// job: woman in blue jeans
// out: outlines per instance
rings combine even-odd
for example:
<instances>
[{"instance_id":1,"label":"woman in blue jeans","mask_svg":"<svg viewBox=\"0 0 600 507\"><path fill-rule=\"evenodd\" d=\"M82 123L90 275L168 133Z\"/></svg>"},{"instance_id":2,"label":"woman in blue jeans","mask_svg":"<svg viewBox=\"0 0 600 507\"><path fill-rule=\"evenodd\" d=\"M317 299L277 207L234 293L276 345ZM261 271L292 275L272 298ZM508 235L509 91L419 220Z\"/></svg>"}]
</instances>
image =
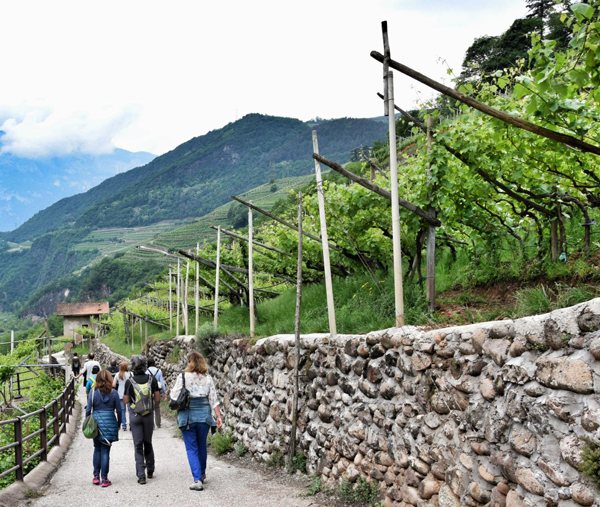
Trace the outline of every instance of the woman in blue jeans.
<instances>
[{"instance_id":1,"label":"woman in blue jeans","mask_svg":"<svg viewBox=\"0 0 600 507\"><path fill-rule=\"evenodd\" d=\"M129 369L129 364L126 360L120 363L119 372L115 375L113 383L113 387L117 390L120 401L122 413L122 418L121 423L123 431L127 429L127 416L126 412L128 407L123 401L124 391L125 385L130 376ZM129 416L131 419L131 412L129 412Z\"/></svg>"},{"instance_id":2,"label":"woman in blue jeans","mask_svg":"<svg viewBox=\"0 0 600 507\"><path fill-rule=\"evenodd\" d=\"M112 389L113 379L109 371L104 370L97 373L95 387L89 394L86 410L86 416L92 414L98 425L99 432L97 437L93 440L94 445L93 464L93 484L97 485L101 483L101 487L108 487L112 484L108 478L111 443L118 440L119 426L121 422L121 412L120 401L117 392Z\"/></svg>"},{"instance_id":3,"label":"woman in blue jeans","mask_svg":"<svg viewBox=\"0 0 600 507\"><path fill-rule=\"evenodd\" d=\"M188 366L182 374L178 376L175 385L170 393L171 399L176 400L180 394L183 384L183 378L185 374L185 387L189 391L190 401L189 408L178 412L178 425L181 430L186 449L188 460L194 481L190 489L199 491L204 489L203 482L206 478L207 452L207 438L209 430L213 423L211 409L215 412L217 419L217 428L221 429L222 423L219 405L213 380L208 374L208 369L204 357L196 351L192 351L187 355Z\"/></svg>"}]
</instances>

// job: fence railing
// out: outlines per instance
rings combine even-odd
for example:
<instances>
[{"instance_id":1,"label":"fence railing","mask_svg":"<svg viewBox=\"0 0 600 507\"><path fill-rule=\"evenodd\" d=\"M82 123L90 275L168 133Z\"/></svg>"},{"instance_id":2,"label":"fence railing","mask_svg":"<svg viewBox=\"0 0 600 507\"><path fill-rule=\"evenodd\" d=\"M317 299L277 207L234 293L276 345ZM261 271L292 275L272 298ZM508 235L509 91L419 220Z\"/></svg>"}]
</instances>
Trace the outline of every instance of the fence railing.
<instances>
[{"instance_id":1,"label":"fence railing","mask_svg":"<svg viewBox=\"0 0 600 507\"><path fill-rule=\"evenodd\" d=\"M0 427L12 424L14 425L14 441L0 448L0 453L14 449L15 466L0 473L1 479L14 472L17 481L22 481L25 475L25 466L34 459L38 457L43 461L47 461L47 454L51 447L60 445L60 435L66 431L66 426L72 413L75 402L75 380L72 378L60 395L47 405L35 411L22 416L0 422ZM39 435L40 439L40 449L24 459L23 446L31 439ZM39 415L39 429L23 436L23 425L30 419ZM48 440L48 435L50 428L53 436ZM49 419L48 415L50 409L52 414Z\"/></svg>"}]
</instances>

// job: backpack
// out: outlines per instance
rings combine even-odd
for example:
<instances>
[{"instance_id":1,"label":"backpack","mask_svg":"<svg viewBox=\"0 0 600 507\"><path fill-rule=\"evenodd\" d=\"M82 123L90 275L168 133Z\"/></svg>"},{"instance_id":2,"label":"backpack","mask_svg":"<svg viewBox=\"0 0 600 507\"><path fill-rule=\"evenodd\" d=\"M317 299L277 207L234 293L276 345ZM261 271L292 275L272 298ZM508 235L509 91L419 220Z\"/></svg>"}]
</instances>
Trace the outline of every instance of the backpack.
<instances>
[{"instance_id":1,"label":"backpack","mask_svg":"<svg viewBox=\"0 0 600 507\"><path fill-rule=\"evenodd\" d=\"M134 381L133 376L129 378L131 384L136 394L136 400L130 402L130 408L133 413L144 416L150 413L153 409L151 388L152 376L148 375L148 382L140 384Z\"/></svg>"}]
</instances>

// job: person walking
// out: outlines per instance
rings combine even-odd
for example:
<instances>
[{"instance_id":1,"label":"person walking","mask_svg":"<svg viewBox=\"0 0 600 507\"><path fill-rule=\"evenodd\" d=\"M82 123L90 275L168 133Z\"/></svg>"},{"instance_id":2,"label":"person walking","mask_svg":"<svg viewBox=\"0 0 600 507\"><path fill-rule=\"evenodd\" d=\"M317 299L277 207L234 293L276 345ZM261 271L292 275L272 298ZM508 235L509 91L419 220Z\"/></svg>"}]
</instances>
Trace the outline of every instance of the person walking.
<instances>
[{"instance_id":1,"label":"person walking","mask_svg":"<svg viewBox=\"0 0 600 507\"><path fill-rule=\"evenodd\" d=\"M101 368L100 363L94 359L94 353L92 352L88 354L87 359L80 374L76 378L78 379L82 374L84 378L84 385L86 385L88 379L90 375L91 377L93 366L97 366L99 371Z\"/></svg>"},{"instance_id":2,"label":"person walking","mask_svg":"<svg viewBox=\"0 0 600 507\"><path fill-rule=\"evenodd\" d=\"M129 368L129 364L126 360L120 363L119 369L119 373L114 377L113 383L113 387L117 390L120 401L122 413L122 429L125 430L127 429L127 419L126 414L128 407L123 401L123 399L126 381L130 378ZM131 412L129 412L130 425L131 423Z\"/></svg>"},{"instance_id":3,"label":"person walking","mask_svg":"<svg viewBox=\"0 0 600 507\"><path fill-rule=\"evenodd\" d=\"M154 426L153 415L153 401L158 402L160 395L157 380L145 372L148 368L146 356L141 355L134 355L131 359L131 375L125 384L123 402L130 405L130 424L134 445L134 454L136 466L136 473L139 484L146 484L148 478L153 478L155 467L155 459L152 444L152 438Z\"/></svg>"},{"instance_id":4,"label":"person walking","mask_svg":"<svg viewBox=\"0 0 600 507\"><path fill-rule=\"evenodd\" d=\"M110 365L107 369L111 374L114 377L119 371L119 366L117 366L117 360L116 358L112 358L110 362Z\"/></svg>"},{"instance_id":5,"label":"person walking","mask_svg":"<svg viewBox=\"0 0 600 507\"><path fill-rule=\"evenodd\" d=\"M112 386L113 381L111 373L105 370L99 372L96 378L95 388L89 393L85 416L92 414L99 428L98 436L93 439L94 446L93 461L93 484L107 487L113 485L108 478L111 446L113 442L118 441L118 433L121 420L121 413L118 395Z\"/></svg>"},{"instance_id":6,"label":"person walking","mask_svg":"<svg viewBox=\"0 0 600 507\"><path fill-rule=\"evenodd\" d=\"M81 362L80 358L76 352L73 355L71 365L72 363L72 367L74 378L78 378L80 373L81 367Z\"/></svg>"},{"instance_id":7,"label":"person walking","mask_svg":"<svg viewBox=\"0 0 600 507\"><path fill-rule=\"evenodd\" d=\"M204 358L199 352L193 351L187 354L188 366L177 378L174 386L170 393L171 400L177 400L182 388L185 376L185 386L189 393L189 409L178 411L178 425L181 430L186 449L188 460L194 481L190 489L199 491L204 489L203 483L206 479L207 453L207 438L209 430L213 423L211 409L215 412L217 420L217 428L222 428L222 422L219 404L213 380L208 373L208 368Z\"/></svg>"},{"instance_id":8,"label":"person walking","mask_svg":"<svg viewBox=\"0 0 600 507\"><path fill-rule=\"evenodd\" d=\"M91 373L92 374L88 376L86 386L86 394L89 394L92 389L93 389L95 385L95 381L99 372L100 372L100 367L98 366L93 366Z\"/></svg>"},{"instance_id":9,"label":"person walking","mask_svg":"<svg viewBox=\"0 0 600 507\"><path fill-rule=\"evenodd\" d=\"M147 361L148 363L148 369L146 373L148 373L156 379L158 383L159 390L161 393L163 401L166 401L167 397L166 392L166 388L164 380L162 371L156 366L155 361L152 357L148 357ZM161 425L160 398L158 402L154 402L154 410L155 426L160 429Z\"/></svg>"}]
</instances>

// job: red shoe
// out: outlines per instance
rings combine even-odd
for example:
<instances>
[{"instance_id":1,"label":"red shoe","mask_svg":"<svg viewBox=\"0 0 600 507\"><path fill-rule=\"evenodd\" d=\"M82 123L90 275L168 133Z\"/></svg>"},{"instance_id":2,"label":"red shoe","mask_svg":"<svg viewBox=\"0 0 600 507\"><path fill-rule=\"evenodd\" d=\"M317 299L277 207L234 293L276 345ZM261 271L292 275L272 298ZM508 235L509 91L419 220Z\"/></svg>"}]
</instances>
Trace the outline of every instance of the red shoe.
<instances>
[{"instance_id":1,"label":"red shoe","mask_svg":"<svg viewBox=\"0 0 600 507\"><path fill-rule=\"evenodd\" d=\"M100 483L100 477L98 475L94 475L96 476L93 476L93 481L91 482L95 485L99 485Z\"/></svg>"},{"instance_id":2,"label":"red shoe","mask_svg":"<svg viewBox=\"0 0 600 507\"><path fill-rule=\"evenodd\" d=\"M102 488L107 487L112 485L111 481L107 479L103 479L101 486Z\"/></svg>"}]
</instances>

